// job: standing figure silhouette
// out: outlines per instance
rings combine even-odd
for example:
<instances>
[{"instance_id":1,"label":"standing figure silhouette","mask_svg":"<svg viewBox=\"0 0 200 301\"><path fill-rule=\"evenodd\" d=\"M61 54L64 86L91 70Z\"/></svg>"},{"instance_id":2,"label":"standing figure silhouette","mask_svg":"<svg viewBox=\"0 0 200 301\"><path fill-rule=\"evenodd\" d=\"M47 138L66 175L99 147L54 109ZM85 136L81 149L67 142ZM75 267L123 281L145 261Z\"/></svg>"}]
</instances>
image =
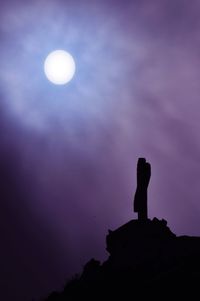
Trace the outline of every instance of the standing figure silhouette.
<instances>
[{"instance_id":1,"label":"standing figure silhouette","mask_svg":"<svg viewBox=\"0 0 200 301\"><path fill-rule=\"evenodd\" d=\"M134 198L134 212L138 212L138 220L143 220L148 219L147 200L147 191L151 175L151 167L150 163L146 162L146 158L140 158L138 159L137 168L137 186Z\"/></svg>"}]
</instances>

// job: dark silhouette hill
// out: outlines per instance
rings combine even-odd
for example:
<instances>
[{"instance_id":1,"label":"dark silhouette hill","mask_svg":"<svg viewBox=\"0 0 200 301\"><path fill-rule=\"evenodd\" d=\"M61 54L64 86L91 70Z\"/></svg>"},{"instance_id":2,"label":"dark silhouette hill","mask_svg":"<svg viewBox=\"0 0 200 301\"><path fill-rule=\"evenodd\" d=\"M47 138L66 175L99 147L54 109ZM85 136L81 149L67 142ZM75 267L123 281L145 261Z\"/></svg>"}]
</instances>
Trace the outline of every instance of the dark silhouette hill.
<instances>
[{"instance_id":1,"label":"dark silhouette hill","mask_svg":"<svg viewBox=\"0 0 200 301\"><path fill-rule=\"evenodd\" d=\"M191 300L199 300L200 290L200 237L177 236L171 231L167 225L167 221L154 218L150 220L147 215L147 189L151 174L151 165L143 158L138 159L137 174L137 186L134 201L134 211L138 212L138 220L132 220L113 231L109 230L106 240L106 248L109 254L108 259L101 264L98 260L92 259L85 265L81 274L75 277L67 283L62 292L54 292L47 297L44 301L57 300L121 300L170 299L177 298L177 300L184 298Z\"/></svg>"}]
</instances>

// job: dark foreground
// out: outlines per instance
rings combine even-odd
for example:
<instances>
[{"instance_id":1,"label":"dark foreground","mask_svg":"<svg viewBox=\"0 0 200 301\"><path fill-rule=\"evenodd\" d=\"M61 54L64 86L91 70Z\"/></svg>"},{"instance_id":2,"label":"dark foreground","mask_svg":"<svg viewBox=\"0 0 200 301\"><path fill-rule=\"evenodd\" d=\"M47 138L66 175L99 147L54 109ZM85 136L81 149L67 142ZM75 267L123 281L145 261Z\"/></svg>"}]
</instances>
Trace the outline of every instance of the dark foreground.
<instances>
[{"instance_id":1,"label":"dark foreground","mask_svg":"<svg viewBox=\"0 0 200 301\"><path fill-rule=\"evenodd\" d=\"M132 220L114 231L110 231L106 238L107 246L107 250L111 256L102 264L93 258L86 264L81 275L76 277L67 283L62 292L54 292L47 297L44 301L57 300L139 300L146 298L151 299L170 299L177 298L178 301L181 298L192 300L198 300L200 295L200 237L177 236L168 228L165 220L158 220L156 217L152 220Z\"/></svg>"}]
</instances>

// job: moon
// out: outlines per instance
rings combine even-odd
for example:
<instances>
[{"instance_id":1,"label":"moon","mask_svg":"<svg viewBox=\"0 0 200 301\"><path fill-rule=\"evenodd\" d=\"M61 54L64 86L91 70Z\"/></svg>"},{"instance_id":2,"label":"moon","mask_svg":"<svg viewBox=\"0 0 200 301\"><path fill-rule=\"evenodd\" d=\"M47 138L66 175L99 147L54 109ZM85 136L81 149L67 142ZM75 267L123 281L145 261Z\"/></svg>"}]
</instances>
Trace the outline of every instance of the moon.
<instances>
[{"instance_id":1,"label":"moon","mask_svg":"<svg viewBox=\"0 0 200 301\"><path fill-rule=\"evenodd\" d=\"M54 84L59 85L63 85L71 81L75 73L76 65L75 67L75 62L71 54L66 51L62 50L56 50L49 53L49 54L46 58L44 64L44 72L48 80Z\"/></svg>"}]
</instances>

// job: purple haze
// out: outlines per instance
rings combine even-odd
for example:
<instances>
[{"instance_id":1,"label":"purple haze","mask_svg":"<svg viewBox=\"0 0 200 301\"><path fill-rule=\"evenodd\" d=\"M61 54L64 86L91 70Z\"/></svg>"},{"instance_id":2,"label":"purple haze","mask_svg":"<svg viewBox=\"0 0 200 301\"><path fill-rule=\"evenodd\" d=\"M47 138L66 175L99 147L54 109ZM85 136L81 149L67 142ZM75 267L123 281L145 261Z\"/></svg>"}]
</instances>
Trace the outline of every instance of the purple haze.
<instances>
[{"instance_id":1,"label":"purple haze","mask_svg":"<svg viewBox=\"0 0 200 301\"><path fill-rule=\"evenodd\" d=\"M200 236L200 138L200 4L198 0L190 1L183 0L83 1L6 1L1 3L0 41L1 45L0 92L0 172L1 188L0 231L1 239L0 262L2 300L29 300L43 296L62 287L73 274L81 271L84 264L92 257L102 260L106 258L105 241L107 230L115 228L137 216L132 212L132 204L135 187L135 174L137 158L144 155L152 166L152 177L149 190L149 216L167 219L170 229L178 235L184 234ZM77 72L70 84L62 87L49 83L43 73L43 62L49 52L59 48L68 50L74 57L77 65Z\"/></svg>"}]
</instances>

